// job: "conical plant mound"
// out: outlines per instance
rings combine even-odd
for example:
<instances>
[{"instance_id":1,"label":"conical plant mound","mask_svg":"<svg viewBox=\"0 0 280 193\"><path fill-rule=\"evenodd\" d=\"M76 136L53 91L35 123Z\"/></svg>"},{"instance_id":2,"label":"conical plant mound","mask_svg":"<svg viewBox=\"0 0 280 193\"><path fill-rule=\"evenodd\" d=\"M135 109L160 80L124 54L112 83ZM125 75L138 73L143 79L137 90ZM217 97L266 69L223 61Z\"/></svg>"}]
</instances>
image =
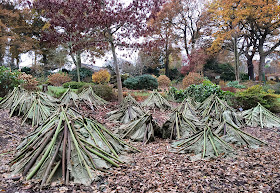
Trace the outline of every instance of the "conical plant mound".
<instances>
[{"instance_id":1,"label":"conical plant mound","mask_svg":"<svg viewBox=\"0 0 280 193\"><path fill-rule=\"evenodd\" d=\"M138 119L126 125L122 125L117 131L117 132L121 137L122 138L126 138L130 139L134 141L142 141L143 143L147 143L151 141L153 141L155 136L161 136L160 131L160 129L156 122L153 120L152 115L146 114Z\"/></svg>"},{"instance_id":2,"label":"conical plant mound","mask_svg":"<svg viewBox=\"0 0 280 193\"><path fill-rule=\"evenodd\" d=\"M258 105L254 108L244 111L241 114L241 116L245 118L245 124L248 126L252 127L256 127L260 126L262 128L266 127L267 128L272 128L274 127L279 128L280 126L280 118L261 105L259 102Z\"/></svg>"},{"instance_id":3,"label":"conical plant mound","mask_svg":"<svg viewBox=\"0 0 280 193\"><path fill-rule=\"evenodd\" d=\"M132 97L129 93L123 100L121 104L120 103L120 108L121 108L133 105L134 106L138 106L136 107L142 108L142 106L136 101L134 97Z\"/></svg>"},{"instance_id":4,"label":"conical plant mound","mask_svg":"<svg viewBox=\"0 0 280 193\"><path fill-rule=\"evenodd\" d=\"M238 126L231 122L226 121L226 117L223 122L219 122L216 124L217 121L212 120L206 123L203 129L193 134L193 135L177 141L172 144L172 151L175 151L183 153L193 153L195 154L194 158L197 159L211 158L219 156L224 156L231 155L234 151L234 147L229 144L234 144L238 146L242 146L245 145L250 147L254 147L266 143L259 139L252 136L241 130Z\"/></svg>"},{"instance_id":5,"label":"conical plant mound","mask_svg":"<svg viewBox=\"0 0 280 193\"><path fill-rule=\"evenodd\" d=\"M80 99L84 100L86 104L87 104L92 108L98 108L99 106L103 106L109 103L103 99L95 94L92 88L93 87L88 87L90 88L85 89L78 95L79 99Z\"/></svg>"},{"instance_id":6,"label":"conical plant mound","mask_svg":"<svg viewBox=\"0 0 280 193\"><path fill-rule=\"evenodd\" d=\"M161 96L158 92L154 90L150 96L142 103L142 106L145 106L151 108L157 108L165 110L166 109L171 109L171 106L167 100Z\"/></svg>"},{"instance_id":7,"label":"conical plant mound","mask_svg":"<svg viewBox=\"0 0 280 193\"><path fill-rule=\"evenodd\" d=\"M219 156L219 155L231 153L233 149L230 145L223 140L217 135L213 132L211 128L207 126L204 127L204 128L191 136L188 137L184 139L182 139L172 143L171 147L174 148L171 150L176 151L182 153L191 153L195 154L194 158L197 159L203 159L211 157Z\"/></svg>"},{"instance_id":8,"label":"conical plant mound","mask_svg":"<svg viewBox=\"0 0 280 193\"><path fill-rule=\"evenodd\" d=\"M69 112L62 107L54 114L43 124L27 137L24 140L18 147L16 156L11 162L13 173L21 173L28 180L33 178L41 180L41 184L44 185L57 180L67 184L71 181L82 184L88 185L95 179L97 170L101 170L106 169L113 165L117 167L121 161L118 156L125 148L132 148L114 135L97 121L85 118L77 117L72 112Z\"/></svg>"},{"instance_id":9,"label":"conical plant mound","mask_svg":"<svg viewBox=\"0 0 280 193\"><path fill-rule=\"evenodd\" d=\"M118 121L125 124L130 122L134 120L139 118L145 114L144 112L139 106L129 105L130 106L125 106L121 108L107 113L108 119L110 121Z\"/></svg>"},{"instance_id":10,"label":"conical plant mound","mask_svg":"<svg viewBox=\"0 0 280 193\"><path fill-rule=\"evenodd\" d=\"M28 95L28 92L23 89L19 87L15 87L12 91L13 92L8 93L3 99L0 103L0 108L2 109L6 109L10 110L14 108L12 107L19 102L18 101L22 100L24 98Z\"/></svg>"},{"instance_id":11,"label":"conical plant mound","mask_svg":"<svg viewBox=\"0 0 280 193\"><path fill-rule=\"evenodd\" d=\"M185 98L179 106L174 109L174 111L178 111L178 112L182 113L190 119L197 121L199 118L198 113L196 108L192 103L190 98Z\"/></svg>"},{"instance_id":12,"label":"conical plant mound","mask_svg":"<svg viewBox=\"0 0 280 193\"><path fill-rule=\"evenodd\" d=\"M204 118L208 116L215 117L217 120L222 121L222 115L224 111L235 111L234 109L227 104L227 102L221 99L217 96L214 94L213 94L203 101L198 108L198 112L199 111L201 116Z\"/></svg>"},{"instance_id":13,"label":"conical plant mound","mask_svg":"<svg viewBox=\"0 0 280 193\"><path fill-rule=\"evenodd\" d=\"M3 103L3 107L9 108L10 112L10 116L16 115L18 116L23 115L22 124L28 120L30 120L32 125L33 126L37 126L47 119L55 109L57 106L56 100L44 93L40 92L29 92L19 88L15 88L7 97Z\"/></svg>"},{"instance_id":14,"label":"conical plant mound","mask_svg":"<svg viewBox=\"0 0 280 193\"><path fill-rule=\"evenodd\" d=\"M74 92L69 89L71 88L68 88L65 93L61 96L59 100L62 102L60 103L64 105L65 103L66 105L69 104L73 103L77 106L75 103L75 101L79 98L77 94Z\"/></svg>"},{"instance_id":15,"label":"conical plant mound","mask_svg":"<svg viewBox=\"0 0 280 193\"><path fill-rule=\"evenodd\" d=\"M51 116L52 113L56 110L57 106L57 104L55 103L47 97L41 93L37 92L39 93L31 93L30 96L21 102L21 108L20 108L23 114L22 124L28 120L30 120L32 127L35 126L39 126L44 121ZM27 110L22 110L25 109Z\"/></svg>"},{"instance_id":16,"label":"conical plant mound","mask_svg":"<svg viewBox=\"0 0 280 193\"><path fill-rule=\"evenodd\" d=\"M214 132L219 136L226 142L234 144L238 146L243 146L245 145L250 147L254 147L266 143L259 139L243 131L243 130L233 123L225 120L225 121L222 122Z\"/></svg>"},{"instance_id":17,"label":"conical plant mound","mask_svg":"<svg viewBox=\"0 0 280 193\"><path fill-rule=\"evenodd\" d=\"M170 119L165 122L162 127L162 138L178 139L189 136L198 131L204 124L197 119L194 119L192 114L187 114L191 112L179 112L178 109L174 111L173 111L170 117Z\"/></svg>"}]
</instances>

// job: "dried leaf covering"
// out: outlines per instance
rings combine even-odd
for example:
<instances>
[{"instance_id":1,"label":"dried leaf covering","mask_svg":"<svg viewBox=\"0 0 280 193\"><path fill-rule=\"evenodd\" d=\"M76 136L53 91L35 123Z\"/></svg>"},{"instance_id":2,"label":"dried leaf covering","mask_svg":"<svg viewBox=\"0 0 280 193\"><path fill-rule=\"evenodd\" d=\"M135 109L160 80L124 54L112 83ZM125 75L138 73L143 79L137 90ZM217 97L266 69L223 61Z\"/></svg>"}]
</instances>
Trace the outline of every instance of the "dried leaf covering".
<instances>
[{"instance_id":1,"label":"dried leaf covering","mask_svg":"<svg viewBox=\"0 0 280 193\"><path fill-rule=\"evenodd\" d=\"M118 121L125 124L131 122L131 121L139 118L145 114L142 108L138 102L130 95L128 95L123 101L121 104L119 109L112 111L107 113L108 120L113 121Z\"/></svg>"},{"instance_id":2,"label":"dried leaf covering","mask_svg":"<svg viewBox=\"0 0 280 193\"><path fill-rule=\"evenodd\" d=\"M92 88L93 87L88 87L88 88L83 90L78 96L79 99L84 101L88 106L93 109L93 108L97 108L96 109L100 106L103 106L109 103L103 99L95 94Z\"/></svg>"},{"instance_id":3,"label":"dried leaf covering","mask_svg":"<svg viewBox=\"0 0 280 193\"><path fill-rule=\"evenodd\" d=\"M29 92L19 88L15 88L4 100L1 106L6 108L10 110L10 116L16 115L21 116L19 115L23 115L22 124L27 121L31 121L32 127L37 126L47 119L56 108L57 106L57 100L46 94L41 92Z\"/></svg>"},{"instance_id":4,"label":"dried leaf covering","mask_svg":"<svg viewBox=\"0 0 280 193\"><path fill-rule=\"evenodd\" d=\"M23 98L29 93L23 89L19 87L15 87L12 91L13 92L8 93L3 99L0 103L0 108L2 109L6 109L11 110L13 105Z\"/></svg>"},{"instance_id":5,"label":"dried leaf covering","mask_svg":"<svg viewBox=\"0 0 280 193\"><path fill-rule=\"evenodd\" d=\"M195 124L185 116L186 115L177 111L174 111L171 115L169 120L168 120L163 124L162 129L162 138L177 139L179 139L183 137L189 136L195 132L197 131Z\"/></svg>"},{"instance_id":6,"label":"dried leaf covering","mask_svg":"<svg viewBox=\"0 0 280 193\"><path fill-rule=\"evenodd\" d=\"M118 128L117 132L121 137L122 138L126 138L130 139L134 141L142 141L143 143L147 143L151 141L153 141L155 136L160 136L160 129L156 122L153 119L152 115L148 114L147 114L128 124L124 125L123 125L119 128Z\"/></svg>"},{"instance_id":7,"label":"dried leaf covering","mask_svg":"<svg viewBox=\"0 0 280 193\"><path fill-rule=\"evenodd\" d=\"M142 103L142 106L145 106L151 108L157 108L165 110L170 109L171 109L171 106L167 100L161 96L158 92L154 90L150 96Z\"/></svg>"},{"instance_id":8,"label":"dried leaf covering","mask_svg":"<svg viewBox=\"0 0 280 193\"><path fill-rule=\"evenodd\" d=\"M129 93L123 100L121 104L120 103L120 108L121 108L133 105L138 107L141 108L143 107L136 101L134 97L132 97Z\"/></svg>"},{"instance_id":9,"label":"dried leaf covering","mask_svg":"<svg viewBox=\"0 0 280 193\"><path fill-rule=\"evenodd\" d=\"M78 96L75 92L74 92L70 90L72 89L68 88L65 93L61 96L59 100L61 101L61 104L65 104L67 105L73 103L77 106L75 102L79 97Z\"/></svg>"},{"instance_id":10,"label":"dried leaf covering","mask_svg":"<svg viewBox=\"0 0 280 193\"><path fill-rule=\"evenodd\" d=\"M16 156L11 162L13 173L20 173L28 179L40 179L42 186L53 181L59 180L64 183L67 184L72 181L78 183L88 185L95 179L97 170L102 170L111 167L112 165L118 167L118 163L122 162L118 156L125 148L135 149L124 142L115 136L107 129L99 123L97 121L77 116L73 112L60 107L58 111L54 114L43 124L39 127L27 137L24 140L18 147Z\"/></svg>"},{"instance_id":11,"label":"dried leaf covering","mask_svg":"<svg viewBox=\"0 0 280 193\"><path fill-rule=\"evenodd\" d=\"M190 159L195 160L200 159L211 158L219 156L228 156L234 154L234 147L230 144L235 144L239 146L244 145L251 147L256 147L261 144L265 144L266 143L248 134L243 131L235 124L230 121L226 121L220 122L214 119L209 119L205 122L204 128L199 130L192 135L181 139L172 143L172 147L171 151L174 151L184 153L192 153L195 155Z\"/></svg>"},{"instance_id":12,"label":"dried leaf covering","mask_svg":"<svg viewBox=\"0 0 280 193\"><path fill-rule=\"evenodd\" d=\"M131 106L127 106L107 113L108 119L110 121L118 121L125 124L130 122L134 120L139 118L145 114L143 110L137 106L129 105Z\"/></svg>"},{"instance_id":13,"label":"dried leaf covering","mask_svg":"<svg viewBox=\"0 0 280 193\"><path fill-rule=\"evenodd\" d=\"M195 121L199 119L199 113L197 112L196 105L198 104L194 103L194 102L192 98L185 98L180 105L176 108L174 110L182 113L186 115L188 118L189 119L195 120Z\"/></svg>"},{"instance_id":14,"label":"dried leaf covering","mask_svg":"<svg viewBox=\"0 0 280 193\"><path fill-rule=\"evenodd\" d=\"M262 128L266 127L267 128L272 128L274 127L279 128L280 126L280 118L261 105L259 102L258 105L254 108L244 111L241 114L241 116L245 118L245 124L248 126L252 127L256 127L260 126Z\"/></svg>"},{"instance_id":15,"label":"dried leaf covering","mask_svg":"<svg viewBox=\"0 0 280 193\"><path fill-rule=\"evenodd\" d=\"M227 104L227 102L221 99L217 96L214 94L213 94L206 99L206 100L201 103L197 109L200 113L200 115L204 118L208 116L215 117L217 120L222 121L223 112L228 110L229 111L235 111L235 109L234 109Z\"/></svg>"}]
</instances>

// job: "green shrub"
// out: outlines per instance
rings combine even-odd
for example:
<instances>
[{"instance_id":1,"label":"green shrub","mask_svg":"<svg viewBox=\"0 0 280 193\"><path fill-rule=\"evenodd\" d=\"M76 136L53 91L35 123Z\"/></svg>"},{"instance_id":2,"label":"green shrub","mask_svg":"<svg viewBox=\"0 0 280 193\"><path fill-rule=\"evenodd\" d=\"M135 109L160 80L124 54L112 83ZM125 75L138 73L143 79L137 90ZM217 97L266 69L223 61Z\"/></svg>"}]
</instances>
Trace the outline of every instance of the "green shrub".
<instances>
[{"instance_id":1,"label":"green shrub","mask_svg":"<svg viewBox=\"0 0 280 193\"><path fill-rule=\"evenodd\" d=\"M21 70L21 72L25 72L27 74L31 74L31 68L27 67L23 67Z\"/></svg>"},{"instance_id":2,"label":"green shrub","mask_svg":"<svg viewBox=\"0 0 280 193\"><path fill-rule=\"evenodd\" d=\"M228 63L224 63L224 64L219 63L214 59L210 60L208 60L206 64L205 64L203 68L203 72L204 76L207 76L211 81L215 80L216 75L217 76L220 76L220 79L226 81L231 81L235 79L234 69L233 66Z\"/></svg>"},{"instance_id":3,"label":"green shrub","mask_svg":"<svg viewBox=\"0 0 280 193\"><path fill-rule=\"evenodd\" d=\"M94 92L95 92L95 94L107 101L112 101L116 100L116 96L113 91L113 88L108 85L104 85L98 84L99 85L86 84L86 85L79 89L78 92L78 93L82 92L82 90L87 88L91 86L92 87Z\"/></svg>"},{"instance_id":4,"label":"green shrub","mask_svg":"<svg viewBox=\"0 0 280 193\"><path fill-rule=\"evenodd\" d=\"M240 88L238 89L246 88L246 86L239 84L238 81L232 81L227 83L227 87Z\"/></svg>"},{"instance_id":5,"label":"green shrub","mask_svg":"<svg viewBox=\"0 0 280 193\"><path fill-rule=\"evenodd\" d=\"M158 87L158 83L156 78L155 78L151 75L146 74L144 75L139 76L128 78L128 79L124 81L124 86L128 88L129 89L137 89L141 90L142 89L146 89L150 90L157 89Z\"/></svg>"},{"instance_id":6,"label":"green shrub","mask_svg":"<svg viewBox=\"0 0 280 193\"><path fill-rule=\"evenodd\" d=\"M87 79L90 83L92 81L91 78L91 77L93 73L90 69L86 68L80 68L80 77L81 81L86 81ZM76 68L75 70L74 68L73 70L69 72L70 77L71 75L72 80L77 81L78 81L77 72Z\"/></svg>"},{"instance_id":7,"label":"green shrub","mask_svg":"<svg viewBox=\"0 0 280 193\"><path fill-rule=\"evenodd\" d=\"M246 73L240 73L240 79L243 80L249 80L249 75Z\"/></svg>"},{"instance_id":8,"label":"green shrub","mask_svg":"<svg viewBox=\"0 0 280 193\"><path fill-rule=\"evenodd\" d=\"M184 91L183 89L177 90L177 89L173 87L170 89L168 94L172 96L175 100L180 101L189 96L194 98L197 102L202 102L212 94L216 94L219 97L225 99L229 99L235 94L228 91L224 91L217 85L208 80L204 81L202 82L204 83L197 85L191 85L187 88Z\"/></svg>"},{"instance_id":9,"label":"green shrub","mask_svg":"<svg viewBox=\"0 0 280 193\"><path fill-rule=\"evenodd\" d=\"M15 87L24 82L18 78L20 74L20 72L16 70L11 72L9 68L2 66L0 66L0 97L2 97L4 96L11 90Z\"/></svg>"},{"instance_id":10,"label":"green shrub","mask_svg":"<svg viewBox=\"0 0 280 193\"><path fill-rule=\"evenodd\" d=\"M263 87L260 85L255 85L241 92L237 92L235 96L235 102L234 102L236 106L241 106L244 110L249 109L255 107L259 103L268 109L274 112L280 112L279 95L274 94L274 91L272 90L265 91Z\"/></svg>"},{"instance_id":11,"label":"green shrub","mask_svg":"<svg viewBox=\"0 0 280 193\"><path fill-rule=\"evenodd\" d=\"M69 88L70 87L72 89L77 89L81 88L87 84L89 83L82 82L78 82L72 81L70 82L64 83L63 86L65 88Z\"/></svg>"},{"instance_id":12,"label":"green shrub","mask_svg":"<svg viewBox=\"0 0 280 193\"><path fill-rule=\"evenodd\" d=\"M267 84L263 86L264 88L264 90L268 91L266 90L271 89L275 91L275 94L280 94L280 82L275 83L277 84Z\"/></svg>"},{"instance_id":13,"label":"green shrub","mask_svg":"<svg viewBox=\"0 0 280 193\"><path fill-rule=\"evenodd\" d=\"M182 89L178 89L174 87L170 87L170 89L168 91L168 96L169 96L175 100L180 101L182 101L187 95L186 90Z\"/></svg>"},{"instance_id":14,"label":"green shrub","mask_svg":"<svg viewBox=\"0 0 280 193\"><path fill-rule=\"evenodd\" d=\"M131 89L137 89L139 81L139 78L137 77L129 77L131 78L127 78L123 83L126 88Z\"/></svg>"},{"instance_id":15,"label":"green shrub","mask_svg":"<svg viewBox=\"0 0 280 193\"><path fill-rule=\"evenodd\" d=\"M209 81L205 81L201 84L197 85L193 85L189 86L186 90L187 95L193 97L196 101L201 102L202 102L211 95L215 93L218 97L226 99L229 96L235 95L234 94L228 91L224 91L217 85Z\"/></svg>"}]
</instances>

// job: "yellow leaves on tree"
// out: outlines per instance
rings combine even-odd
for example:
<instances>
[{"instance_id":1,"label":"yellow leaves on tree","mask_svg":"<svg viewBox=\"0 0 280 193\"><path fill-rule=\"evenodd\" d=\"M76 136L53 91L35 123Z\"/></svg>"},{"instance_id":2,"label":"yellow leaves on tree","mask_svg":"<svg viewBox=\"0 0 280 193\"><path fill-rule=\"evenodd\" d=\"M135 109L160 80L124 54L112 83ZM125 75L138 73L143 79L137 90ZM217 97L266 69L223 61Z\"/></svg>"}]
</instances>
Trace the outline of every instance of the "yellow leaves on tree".
<instances>
[{"instance_id":1,"label":"yellow leaves on tree","mask_svg":"<svg viewBox=\"0 0 280 193\"><path fill-rule=\"evenodd\" d=\"M52 74L48 76L48 82L54 86L60 86L64 83L71 81L71 79L68 74L64 73L54 73L56 74Z\"/></svg>"},{"instance_id":2,"label":"yellow leaves on tree","mask_svg":"<svg viewBox=\"0 0 280 193\"><path fill-rule=\"evenodd\" d=\"M92 76L92 81L95 83L100 84L104 84L109 82L111 77L110 73L106 70L104 69L103 69L99 70L100 71L94 73Z\"/></svg>"},{"instance_id":3,"label":"yellow leaves on tree","mask_svg":"<svg viewBox=\"0 0 280 193\"><path fill-rule=\"evenodd\" d=\"M185 76L185 79L184 77L182 84L183 82L183 88L187 88L189 86L193 84L201 84L203 82L204 78L201 74L193 72L190 72L189 74Z\"/></svg>"}]
</instances>

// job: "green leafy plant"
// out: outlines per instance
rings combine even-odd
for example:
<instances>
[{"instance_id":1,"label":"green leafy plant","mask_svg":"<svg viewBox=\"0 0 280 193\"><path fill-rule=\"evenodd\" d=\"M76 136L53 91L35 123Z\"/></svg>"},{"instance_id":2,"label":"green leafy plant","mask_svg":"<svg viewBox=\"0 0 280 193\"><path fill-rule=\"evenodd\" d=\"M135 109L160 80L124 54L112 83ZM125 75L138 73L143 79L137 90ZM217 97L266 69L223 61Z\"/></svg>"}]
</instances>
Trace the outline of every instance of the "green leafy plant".
<instances>
[{"instance_id":1,"label":"green leafy plant","mask_svg":"<svg viewBox=\"0 0 280 193\"><path fill-rule=\"evenodd\" d=\"M124 86L130 89L146 89L150 90L157 89L158 87L158 82L156 78L151 75L146 74L144 75L133 77L131 77L124 81Z\"/></svg>"},{"instance_id":2,"label":"green leafy plant","mask_svg":"<svg viewBox=\"0 0 280 193\"><path fill-rule=\"evenodd\" d=\"M15 87L24 82L18 78L20 74L20 72L16 70L15 71L11 71L9 68L2 66L0 66L0 96L2 97L4 96Z\"/></svg>"},{"instance_id":3,"label":"green leafy plant","mask_svg":"<svg viewBox=\"0 0 280 193\"><path fill-rule=\"evenodd\" d=\"M244 110L249 109L254 107L258 105L259 102L262 106L263 106L271 111L276 112L280 112L279 95L273 93L275 92L272 90L265 91L263 87L260 85L256 85L251 87L243 91L239 92L236 93L235 98L234 104L237 106L241 106Z\"/></svg>"},{"instance_id":4,"label":"green leafy plant","mask_svg":"<svg viewBox=\"0 0 280 193\"><path fill-rule=\"evenodd\" d=\"M174 100L181 101L182 101L189 96L193 97L197 102L201 102L203 101L211 95L215 93L218 97L226 99L229 98L235 94L228 91L224 91L217 85L208 80L204 80L202 84L196 85L191 85L187 88L185 90L181 89L179 90L173 87L170 90L169 88L168 94L174 98Z\"/></svg>"},{"instance_id":5,"label":"green leafy plant","mask_svg":"<svg viewBox=\"0 0 280 193\"><path fill-rule=\"evenodd\" d=\"M79 89L83 87L85 85L89 83L81 82L70 81L72 82L67 82L63 84L64 89L65 88L78 89Z\"/></svg>"},{"instance_id":6,"label":"green leafy plant","mask_svg":"<svg viewBox=\"0 0 280 193\"><path fill-rule=\"evenodd\" d=\"M240 82L236 81L231 81L227 83L227 86L230 87L242 89L242 88L246 88L247 87L238 83Z\"/></svg>"}]
</instances>

